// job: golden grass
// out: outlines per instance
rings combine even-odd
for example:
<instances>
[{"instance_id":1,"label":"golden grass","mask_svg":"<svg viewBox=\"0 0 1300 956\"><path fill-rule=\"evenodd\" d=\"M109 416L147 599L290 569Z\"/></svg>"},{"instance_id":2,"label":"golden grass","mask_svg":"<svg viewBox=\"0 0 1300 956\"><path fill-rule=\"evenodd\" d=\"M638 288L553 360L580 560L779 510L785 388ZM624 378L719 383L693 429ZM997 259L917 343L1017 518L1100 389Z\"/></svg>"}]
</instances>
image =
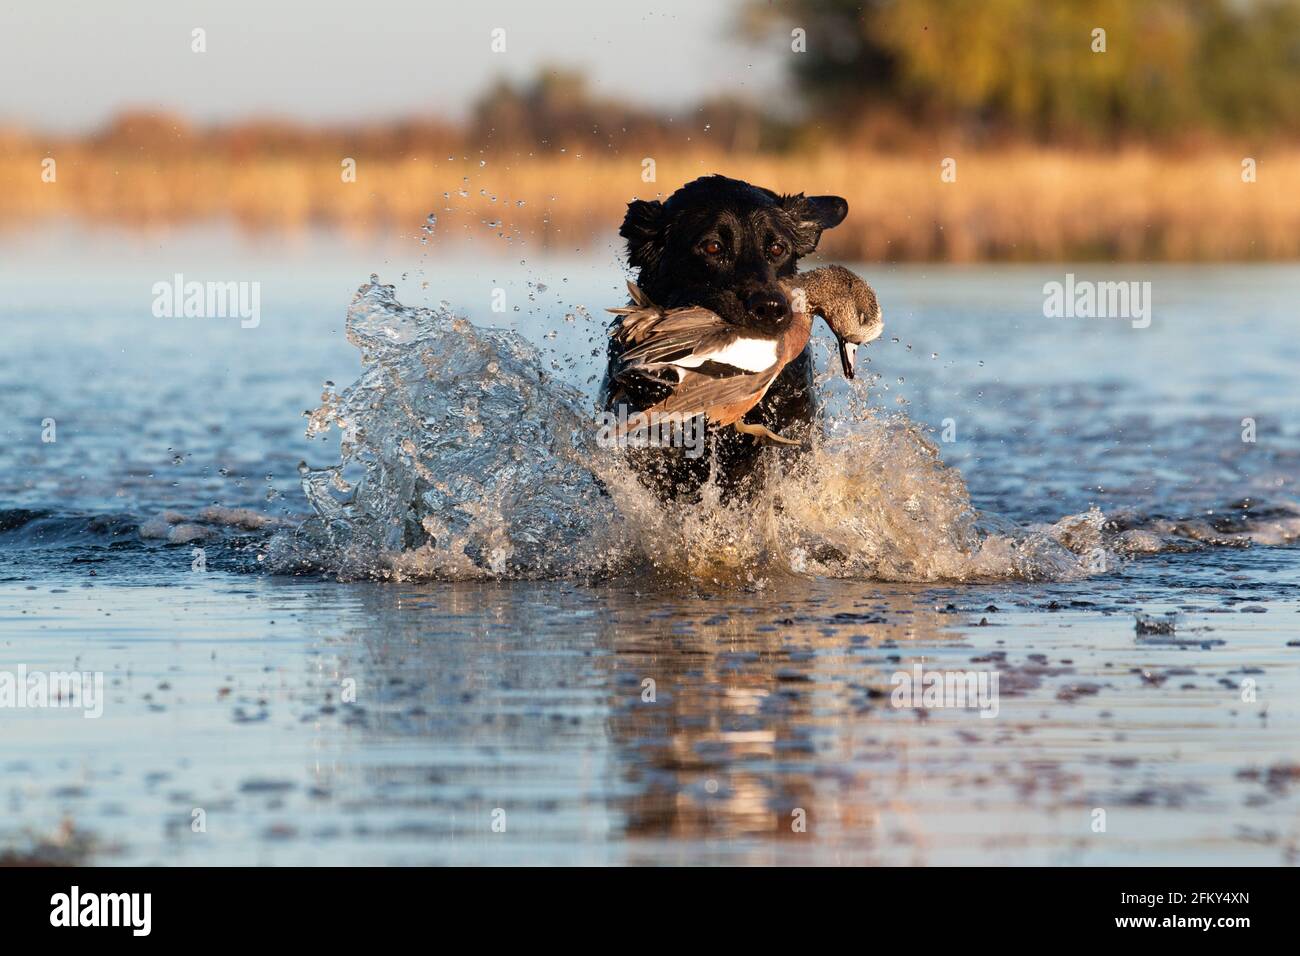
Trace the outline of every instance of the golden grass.
<instances>
[{"instance_id":1,"label":"golden grass","mask_svg":"<svg viewBox=\"0 0 1300 956\"><path fill-rule=\"evenodd\" d=\"M440 217L433 241L503 232L552 249L577 250L589 239L612 235L630 198L653 198L698 175L719 171L779 190L842 194L852 207L847 223L825 236L823 251L839 257L867 260L1230 260L1300 257L1300 148L1258 156L1258 183L1241 182L1241 155L1223 149L1178 156L1137 148L1106 154L1023 148L957 153L957 182L941 182L940 157L833 151L801 155L736 155L714 151L657 156L657 183L642 182L640 158L567 154L487 162L427 156L407 159L357 157L357 182L344 183L338 157L254 156L239 162L185 153L165 158L146 158L77 146L58 150L56 183L41 182L41 152L26 146L0 151L0 228L10 229L59 216L131 226L186 223L230 218L251 229L292 229L320 226L416 233L430 211Z\"/></svg>"}]
</instances>

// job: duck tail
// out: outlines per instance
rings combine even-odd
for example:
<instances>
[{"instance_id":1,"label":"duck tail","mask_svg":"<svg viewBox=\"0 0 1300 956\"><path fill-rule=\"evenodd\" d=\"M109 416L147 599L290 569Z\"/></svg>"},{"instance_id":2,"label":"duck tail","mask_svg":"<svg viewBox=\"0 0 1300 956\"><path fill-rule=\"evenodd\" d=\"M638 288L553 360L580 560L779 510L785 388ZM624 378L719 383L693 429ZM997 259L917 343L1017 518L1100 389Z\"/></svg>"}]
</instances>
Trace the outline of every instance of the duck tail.
<instances>
[{"instance_id":1,"label":"duck tail","mask_svg":"<svg viewBox=\"0 0 1300 956\"><path fill-rule=\"evenodd\" d=\"M627 283L632 304L628 306L605 309L609 313L626 318L630 316L640 316L633 324L637 324L658 317L659 313L650 298L641 288L629 279Z\"/></svg>"},{"instance_id":2,"label":"duck tail","mask_svg":"<svg viewBox=\"0 0 1300 956\"><path fill-rule=\"evenodd\" d=\"M653 307L653 303L649 296L633 281L628 280L627 284L632 301L640 308L649 308Z\"/></svg>"}]
</instances>

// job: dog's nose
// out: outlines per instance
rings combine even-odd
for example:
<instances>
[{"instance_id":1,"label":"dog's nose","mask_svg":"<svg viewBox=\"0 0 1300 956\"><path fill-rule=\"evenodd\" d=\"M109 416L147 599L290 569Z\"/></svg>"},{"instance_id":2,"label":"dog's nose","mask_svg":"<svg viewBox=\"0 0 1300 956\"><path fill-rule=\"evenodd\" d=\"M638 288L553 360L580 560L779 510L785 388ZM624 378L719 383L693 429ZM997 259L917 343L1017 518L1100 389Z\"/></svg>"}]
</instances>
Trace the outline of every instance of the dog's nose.
<instances>
[{"instance_id":1,"label":"dog's nose","mask_svg":"<svg viewBox=\"0 0 1300 956\"><path fill-rule=\"evenodd\" d=\"M761 321L770 322L776 322L784 318L787 314L788 304L782 296L770 291L758 291L748 296L745 302L745 309Z\"/></svg>"}]
</instances>

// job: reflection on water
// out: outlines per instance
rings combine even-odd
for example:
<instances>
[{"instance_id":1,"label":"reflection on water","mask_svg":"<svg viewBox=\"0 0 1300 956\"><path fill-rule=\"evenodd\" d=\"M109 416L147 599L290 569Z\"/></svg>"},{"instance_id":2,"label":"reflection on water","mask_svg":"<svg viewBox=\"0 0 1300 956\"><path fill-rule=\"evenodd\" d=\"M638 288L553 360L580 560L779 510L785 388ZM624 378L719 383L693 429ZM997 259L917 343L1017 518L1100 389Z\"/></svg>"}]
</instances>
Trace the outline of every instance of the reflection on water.
<instances>
[{"instance_id":1,"label":"reflection on water","mask_svg":"<svg viewBox=\"0 0 1300 956\"><path fill-rule=\"evenodd\" d=\"M613 862L956 863L1290 862L1297 854L1296 653L1192 554L1151 559L1187 586L1175 636L1136 637L1132 612L1155 579L1064 586L941 589L825 581L756 593L658 593L562 584L336 584L211 576L174 589L63 586L39 594L8 583L0 593L3 641L40 633L42 667L75 666L109 674L109 704L101 721L26 712L7 713L5 845L20 846L70 823L93 836L97 862L278 863ZM942 670L995 670L1001 677L998 713L893 706L891 676L918 663ZM1271 623L1295 637L1295 596L1267 602ZM1259 684L1259 702L1243 704L1239 685L1247 674ZM1107 832L1091 830L1096 807L1107 810ZM206 833L192 831L194 808L206 812ZM1273 585L1295 590L1294 572Z\"/></svg>"},{"instance_id":2,"label":"reflection on water","mask_svg":"<svg viewBox=\"0 0 1300 956\"><path fill-rule=\"evenodd\" d=\"M606 636L614 650L605 679L611 690L607 727L632 791L623 805L628 835L640 839L689 838L692 842L721 844L712 851L722 856L761 859L810 854L804 843L809 828L819 832L812 844L831 836L839 852L863 853L874 837L868 824L878 808L836 800L832 789L877 776L853 772L848 744L871 724L870 715L888 695L896 641L917 638L951 644L940 634L941 616L919 603L915 595L885 591L866 599L853 596L853 589L818 590L804 598L669 602L648 612L634 606L613 610ZM654 680L655 702L648 702L646 680ZM772 839L790 843L788 849L763 845ZM835 769L836 756L847 765Z\"/></svg>"}]
</instances>

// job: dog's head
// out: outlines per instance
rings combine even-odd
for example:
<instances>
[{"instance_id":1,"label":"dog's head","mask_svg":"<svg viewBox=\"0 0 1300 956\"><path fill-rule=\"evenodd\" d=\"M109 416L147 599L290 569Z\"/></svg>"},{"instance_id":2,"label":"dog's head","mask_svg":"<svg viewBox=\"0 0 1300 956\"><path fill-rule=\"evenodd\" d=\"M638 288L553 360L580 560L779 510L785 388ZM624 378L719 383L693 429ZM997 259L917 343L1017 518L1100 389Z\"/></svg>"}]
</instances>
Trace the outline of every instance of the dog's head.
<instances>
[{"instance_id":1,"label":"dog's head","mask_svg":"<svg viewBox=\"0 0 1300 956\"><path fill-rule=\"evenodd\" d=\"M678 189L666 202L637 200L630 203L619 234L627 240L629 265L638 270L638 283L654 302L667 309L695 304L710 309L732 324L777 330L791 318L791 306L777 279L795 274L798 259L815 250L823 230L839 225L848 213L847 201L835 196L779 195L772 191L716 174L695 180Z\"/></svg>"}]
</instances>

